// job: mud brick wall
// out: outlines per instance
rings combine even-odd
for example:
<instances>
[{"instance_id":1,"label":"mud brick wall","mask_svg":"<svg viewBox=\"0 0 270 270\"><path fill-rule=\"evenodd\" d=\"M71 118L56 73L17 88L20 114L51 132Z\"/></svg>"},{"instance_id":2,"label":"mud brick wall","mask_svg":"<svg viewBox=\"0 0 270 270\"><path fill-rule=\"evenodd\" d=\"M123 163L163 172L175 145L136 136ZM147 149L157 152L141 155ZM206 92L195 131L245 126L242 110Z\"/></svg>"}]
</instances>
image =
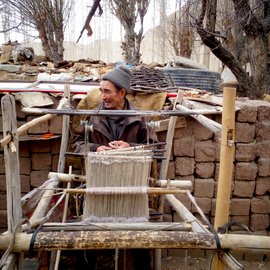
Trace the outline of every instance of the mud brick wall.
<instances>
[{"instance_id":1,"label":"mud brick wall","mask_svg":"<svg viewBox=\"0 0 270 270\"><path fill-rule=\"evenodd\" d=\"M230 220L238 222L248 227L251 231L265 235L269 234L270 227L269 225L270 203L269 197L270 193L270 103L259 101L245 101L236 103L242 109L236 113L236 129L234 167L230 211ZM204 127L191 117L187 117L187 127L175 130L173 148L167 177L170 179L184 179L191 180L193 185L192 192L198 204L213 224L215 214L217 183L219 175L219 169L220 145L213 133ZM170 221L179 221L173 209L166 203L165 210L165 220ZM176 195L197 218L198 216L195 209L185 195ZM214 115L211 119L221 123L221 116ZM160 139L164 140L166 136L164 132L159 135ZM239 226L233 226L231 230L239 230Z\"/></svg>"}]
</instances>

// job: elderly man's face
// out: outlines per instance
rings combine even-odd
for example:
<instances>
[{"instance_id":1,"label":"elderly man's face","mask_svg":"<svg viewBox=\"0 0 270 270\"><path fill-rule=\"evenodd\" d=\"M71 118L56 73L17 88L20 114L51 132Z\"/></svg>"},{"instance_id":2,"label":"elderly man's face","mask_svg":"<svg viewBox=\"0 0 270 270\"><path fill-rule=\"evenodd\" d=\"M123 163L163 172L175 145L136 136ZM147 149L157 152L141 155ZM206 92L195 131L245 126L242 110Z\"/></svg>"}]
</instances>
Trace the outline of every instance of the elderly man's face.
<instances>
[{"instance_id":1,"label":"elderly man's face","mask_svg":"<svg viewBox=\"0 0 270 270\"><path fill-rule=\"evenodd\" d=\"M102 80L100 83L100 88L102 101L104 102L104 105L106 109L115 110L120 110L124 108L126 90L124 89L118 90L113 83L109 82L111 81Z\"/></svg>"}]
</instances>

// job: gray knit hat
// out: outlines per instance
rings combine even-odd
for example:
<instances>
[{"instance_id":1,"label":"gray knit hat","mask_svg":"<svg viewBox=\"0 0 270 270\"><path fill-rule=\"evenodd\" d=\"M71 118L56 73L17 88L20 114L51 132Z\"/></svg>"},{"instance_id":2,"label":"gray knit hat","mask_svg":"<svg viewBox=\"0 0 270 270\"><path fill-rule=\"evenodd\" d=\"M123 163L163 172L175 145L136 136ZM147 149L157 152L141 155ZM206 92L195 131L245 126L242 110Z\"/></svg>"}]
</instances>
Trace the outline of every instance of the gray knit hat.
<instances>
[{"instance_id":1,"label":"gray knit hat","mask_svg":"<svg viewBox=\"0 0 270 270\"><path fill-rule=\"evenodd\" d=\"M123 65L121 65L116 67L112 70L103 75L101 79L103 80L107 80L113 83L117 87L123 89L127 89L125 90L129 91L131 86L132 72L128 68Z\"/></svg>"}]
</instances>

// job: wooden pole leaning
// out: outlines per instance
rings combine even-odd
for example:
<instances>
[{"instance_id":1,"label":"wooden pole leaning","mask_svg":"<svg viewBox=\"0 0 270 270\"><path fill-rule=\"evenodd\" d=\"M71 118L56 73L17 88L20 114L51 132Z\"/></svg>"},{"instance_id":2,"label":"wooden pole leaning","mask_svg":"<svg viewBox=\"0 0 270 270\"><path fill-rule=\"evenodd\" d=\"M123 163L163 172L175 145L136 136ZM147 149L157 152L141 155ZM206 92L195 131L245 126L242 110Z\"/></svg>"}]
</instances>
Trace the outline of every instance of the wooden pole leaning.
<instances>
[{"instance_id":1,"label":"wooden pole leaning","mask_svg":"<svg viewBox=\"0 0 270 270\"><path fill-rule=\"evenodd\" d=\"M221 143L220 156L220 164L218 184L217 195L215 220L214 225L215 229L229 222L229 209L231 189L233 166L234 155L235 149L234 143L235 137L235 103L236 91L237 83L233 82L234 83L227 83L223 85L223 102L222 125ZM212 266L213 270L222 270L225 266L219 258L218 254L216 254L212 262Z\"/></svg>"},{"instance_id":2,"label":"wooden pole leaning","mask_svg":"<svg viewBox=\"0 0 270 270\"><path fill-rule=\"evenodd\" d=\"M4 148L5 167L6 181L7 205L7 211L8 231L10 234L14 234L17 232L21 232L22 224L21 194L20 172L20 168L18 152L18 137L17 132L16 109L15 100L13 96L9 95L5 95L1 101L3 121L3 136L10 136L11 140ZM6 262L3 262L4 266L0 264L0 268L5 267L8 269L13 265L17 264L17 269L22 269L23 265L23 254L22 252L17 255L13 254L7 254Z\"/></svg>"}]
</instances>

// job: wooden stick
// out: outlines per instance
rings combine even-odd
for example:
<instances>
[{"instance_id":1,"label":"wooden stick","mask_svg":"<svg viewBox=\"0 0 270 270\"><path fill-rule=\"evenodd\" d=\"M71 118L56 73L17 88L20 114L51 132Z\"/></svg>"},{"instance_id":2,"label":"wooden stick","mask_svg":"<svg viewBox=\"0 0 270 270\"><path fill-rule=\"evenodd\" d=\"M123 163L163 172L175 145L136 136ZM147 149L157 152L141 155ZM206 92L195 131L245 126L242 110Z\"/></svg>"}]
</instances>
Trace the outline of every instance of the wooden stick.
<instances>
[{"instance_id":1,"label":"wooden stick","mask_svg":"<svg viewBox=\"0 0 270 270\"><path fill-rule=\"evenodd\" d=\"M181 111L186 113L190 113L190 116L197 120L200 123L214 133L218 135L220 135L221 129L222 126L218 123L208 118L203 115L199 114L192 114L192 110L189 109L181 105L177 105L176 108ZM196 110L194 110L194 111L198 111Z\"/></svg>"},{"instance_id":2,"label":"wooden stick","mask_svg":"<svg viewBox=\"0 0 270 270\"><path fill-rule=\"evenodd\" d=\"M186 190L186 189L190 190L192 188L192 184L190 180L174 180L170 181L166 180L156 180L153 184L162 187L167 187L167 183L169 182L169 187L173 187L183 189L181 190ZM82 182L86 182L86 177L81 175L73 174L58 173L54 172L50 172L49 174L49 178L51 178L55 176L57 177L59 181L64 182L75 181Z\"/></svg>"},{"instance_id":3,"label":"wooden stick","mask_svg":"<svg viewBox=\"0 0 270 270\"><path fill-rule=\"evenodd\" d=\"M38 232L34 241L34 250L76 250L99 249L132 248L168 248L191 249L198 249L213 250L217 248L216 243L212 234L204 233L185 232L163 231L101 231L97 232L93 231L78 231L74 232ZM217 234L221 242L222 249L226 249L244 252L256 252L266 254L270 254L270 238L266 236L234 234ZM15 235L15 240L12 252L21 252L29 250L30 245L33 234L19 233ZM0 250L5 250L8 246L12 237L12 234L0 234Z\"/></svg>"},{"instance_id":4,"label":"wooden stick","mask_svg":"<svg viewBox=\"0 0 270 270\"><path fill-rule=\"evenodd\" d=\"M229 222L229 209L231 189L233 166L233 161L235 149L234 143L235 135L235 104L236 88L236 84L232 85L226 85L226 83L223 87L223 103L222 126L221 146L220 155L220 163L218 185L217 195L216 210L215 220L214 227L217 228ZM220 270L225 269L223 263L219 259L217 253L212 262L212 266L214 270Z\"/></svg>"},{"instance_id":5,"label":"wooden stick","mask_svg":"<svg viewBox=\"0 0 270 270\"><path fill-rule=\"evenodd\" d=\"M17 129L17 136L19 136L29 129L29 128L34 126L39 123L47 121L52 118L56 116L55 115L49 114L42 116L34 119L28 122ZM4 136L4 137L0 142L1 147L3 147L9 143L10 142L12 138L10 134L8 134ZM65 98L64 100L62 99L59 104L56 110L60 110L61 109L65 106L66 102Z\"/></svg>"},{"instance_id":6,"label":"wooden stick","mask_svg":"<svg viewBox=\"0 0 270 270\"><path fill-rule=\"evenodd\" d=\"M42 228L43 231L61 231L59 230L68 231L98 231L111 230L115 231L120 230L128 230L132 231L136 230L143 231L153 230L176 231L191 231L191 225L187 223L181 222L170 222L154 223L150 222L140 223L89 223L91 224L80 222L76 222L72 223L45 223Z\"/></svg>"},{"instance_id":7,"label":"wooden stick","mask_svg":"<svg viewBox=\"0 0 270 270\"><path fill-rule=\"evenodd\" d=\"M185 192L187 191L174 188L161 188L143 187L144 190L142 191L137 187L106 187L108 188L100 187L92 187L94 188L80 189L71 189L53 188L49 189L53 191L59 191L63 190L65 192L72 194L87 194L85 193L96 195L103 195L107 194L109 195L130 194L128 195L137 194L141 194L145 192L148 194L178 194L187 193Z\"/></svg>"},{"instance_id":8,"label":"wooden stick","mask_svg":"<svg viewBox=\"0 0 270 270\"><path fill-rule=\"evenodd\" d=\"M7 136L9 134L12 138L12 147L9 145L5 145L4 150L5 169L6 181L7 205L7 210L8 232L10 233L21 232L21 228L22 228L20 224L22 219L21 198L20 168L19 160L18 151L16 151L18 148L17 124L16 117L16 109L15 100L13 96L9 95L5 95L1 101L3 121L3 136ZM17 268L22 270L23 264L23 254L21 253L16 256L17 258ZM9 258L10 265L14 263L13 256Z\"/></svg>"}]
</instances>

